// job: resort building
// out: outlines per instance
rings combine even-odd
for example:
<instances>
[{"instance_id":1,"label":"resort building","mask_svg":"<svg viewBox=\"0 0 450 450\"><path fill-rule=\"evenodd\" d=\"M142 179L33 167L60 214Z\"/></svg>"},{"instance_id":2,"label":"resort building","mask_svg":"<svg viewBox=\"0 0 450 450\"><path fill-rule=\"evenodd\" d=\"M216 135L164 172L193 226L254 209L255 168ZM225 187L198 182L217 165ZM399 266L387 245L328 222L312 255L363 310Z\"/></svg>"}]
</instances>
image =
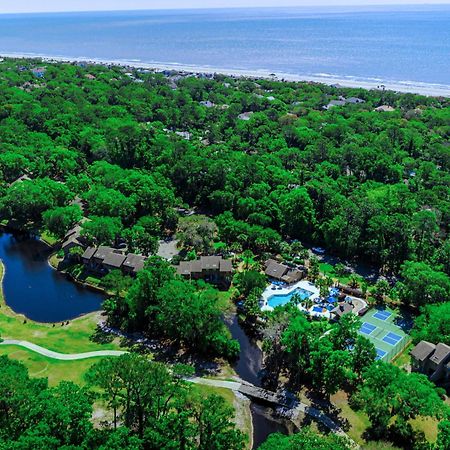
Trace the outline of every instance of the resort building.
<instances>
[{"instance_id":1,"label":"resort building","mask_svg":"<svg viewBox=\"0 0 450 450\"><path fill-rule=\"evenodd\" d=\"M286 265L279 263L272 259L268 259L265 264L265 274L271 279L281 281L288 284L292 284L297 282L303 279L306 275L306 271L294 268L294 269Z\"/></svg>"},{"instance_id":2,"label":"resort building","mask_svg":"<svg viewBox=\"0 0 450 450\"><path fill-rule=\"evenodd\" d=\"M101 274L105 274L112 270L120 270L125 274L132 275L136 275L139 271L143 269L145 262L147 258L144 256L130 253L126 254L117 249L105 246L100 246L98 247L88 247L82 256L82 262L88 270Z\"/></svg>"},{"instance_id":3,"label":"resort building","mask_svg":"<svg viewBox=\"0 0 450 450\"><path fill-rule=\"evenodd\" d=\"M226 287L230 284L233 271L232 262L228 259L224 259L220 256L202 256L201 258L193 261L182 261L177 267L177 274L186 278L193 279L202 279L208 282Z\"/></svg>"},{"instance_id":4,"label":"resort building","mask_svg":"<svg viewBox=\"0 0 450 450\"><path fill-rule=\"evenodd\" d=\"M412 370L425 374L434 382L442 380L449 381L450 379L450 346L442 343L435 344L422 340L416 345L410 353L412 360Z\"/></svg>"}]
</instances>

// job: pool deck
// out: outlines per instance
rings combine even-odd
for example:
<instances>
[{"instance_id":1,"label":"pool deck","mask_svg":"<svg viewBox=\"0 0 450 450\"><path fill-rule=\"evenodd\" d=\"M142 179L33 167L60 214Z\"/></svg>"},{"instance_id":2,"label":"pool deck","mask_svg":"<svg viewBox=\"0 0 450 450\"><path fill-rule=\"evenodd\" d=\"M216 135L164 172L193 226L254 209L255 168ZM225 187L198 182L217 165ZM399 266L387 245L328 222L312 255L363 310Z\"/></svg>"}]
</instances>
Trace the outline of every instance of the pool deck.
<instances>
[{"instance_id":1,"label":"pool deck","mask_svg":"<svg viewBox=\"0 0 450 450\"><path fill-rule=\"evenodd\" d=\"M306 280L302 280L294 284L281 288L283 289L278 289L278 285L276 290L271 289L276 285L271 284L267 287L263 293L261 298L263 311L273 311L273 309L268 303L269 298L275 295L287 295L291 293L297 289L303 289L312 292L310 299L314 301L316 299L320 297L320 292L318 288L312 283Z\"/></svg>"}]
</instances>

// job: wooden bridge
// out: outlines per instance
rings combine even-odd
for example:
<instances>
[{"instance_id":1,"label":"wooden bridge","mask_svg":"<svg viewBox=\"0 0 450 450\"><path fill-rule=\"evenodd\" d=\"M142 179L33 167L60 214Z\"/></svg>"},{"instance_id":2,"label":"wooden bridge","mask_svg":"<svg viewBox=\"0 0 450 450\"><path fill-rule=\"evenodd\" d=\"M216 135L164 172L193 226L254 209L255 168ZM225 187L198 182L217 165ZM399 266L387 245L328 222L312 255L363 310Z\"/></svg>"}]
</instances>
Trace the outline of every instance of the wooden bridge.
<instances>
[{"instance_id":1,"label":"wooden bridge","mask_svg":"<svg viewBox=\"0 0 450 450\"><path fill-rule=\"evenodd\" d=\"M245 383L241 383L236 391L254 400L270 404L274 406L280 406L292 409L297 407L298 403L297 399L293 395L286 392L275 392L269 391L259 387L249 384Z\"/></svg>"}]
</instances>

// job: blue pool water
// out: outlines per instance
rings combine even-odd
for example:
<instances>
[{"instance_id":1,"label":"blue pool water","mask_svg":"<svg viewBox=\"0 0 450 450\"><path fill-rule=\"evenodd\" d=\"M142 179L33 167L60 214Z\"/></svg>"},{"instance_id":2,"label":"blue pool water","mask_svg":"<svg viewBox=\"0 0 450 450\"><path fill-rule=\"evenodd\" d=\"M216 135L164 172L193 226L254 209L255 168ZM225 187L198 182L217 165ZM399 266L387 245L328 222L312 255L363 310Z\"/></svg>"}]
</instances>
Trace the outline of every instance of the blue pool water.
<instances>
[{"instance_id":1,"label":"blue pool water","mask_svg":"<svg viewBox=\"0 0 450 450\"><path fill-rule=\"evenodd\" d=\"M276 294L269 297L268 301L268 305L273 308L287 304L296 293L302 300L309 298L313 293L307 290L300 288L294 290L287 294Z\"/></svg>"}]
</instances>

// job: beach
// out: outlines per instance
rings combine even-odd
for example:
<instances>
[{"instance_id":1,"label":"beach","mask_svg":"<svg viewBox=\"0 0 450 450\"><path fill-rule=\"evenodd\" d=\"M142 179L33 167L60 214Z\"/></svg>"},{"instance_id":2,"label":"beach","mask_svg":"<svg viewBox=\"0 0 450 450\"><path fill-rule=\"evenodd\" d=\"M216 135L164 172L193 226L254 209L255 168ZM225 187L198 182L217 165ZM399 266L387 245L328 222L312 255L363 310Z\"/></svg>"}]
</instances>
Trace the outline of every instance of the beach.
<instances>
[{"instance_id":1,"label":"beach","mask_svg":"<svg viewBox=\"0 0 450 450\"><path fill-rule=\"evenodd\" d=\"M39 54L15 53L0 53L0 58L32 59L36 58L49 63L82 63L126 67L136 69L150 70L155 72L172 71L187 74L192 74L210 76L216 74L220 74L236 78L268 79L281 81L298 82L313 82L333 86L337 85L345 88L381 89L403 93L409 93L437 97L450 97L450 86L412 81L396 82L391 82L380 79L373 79L373 81L361 80L355 77L338 77L331 74L319 74L315 76L276 72L260 69L261 70L238 69L170 63L152 62L148 63L136 60L121 60L79 57L54 56Z\"/></svg>"}]
</instances>

